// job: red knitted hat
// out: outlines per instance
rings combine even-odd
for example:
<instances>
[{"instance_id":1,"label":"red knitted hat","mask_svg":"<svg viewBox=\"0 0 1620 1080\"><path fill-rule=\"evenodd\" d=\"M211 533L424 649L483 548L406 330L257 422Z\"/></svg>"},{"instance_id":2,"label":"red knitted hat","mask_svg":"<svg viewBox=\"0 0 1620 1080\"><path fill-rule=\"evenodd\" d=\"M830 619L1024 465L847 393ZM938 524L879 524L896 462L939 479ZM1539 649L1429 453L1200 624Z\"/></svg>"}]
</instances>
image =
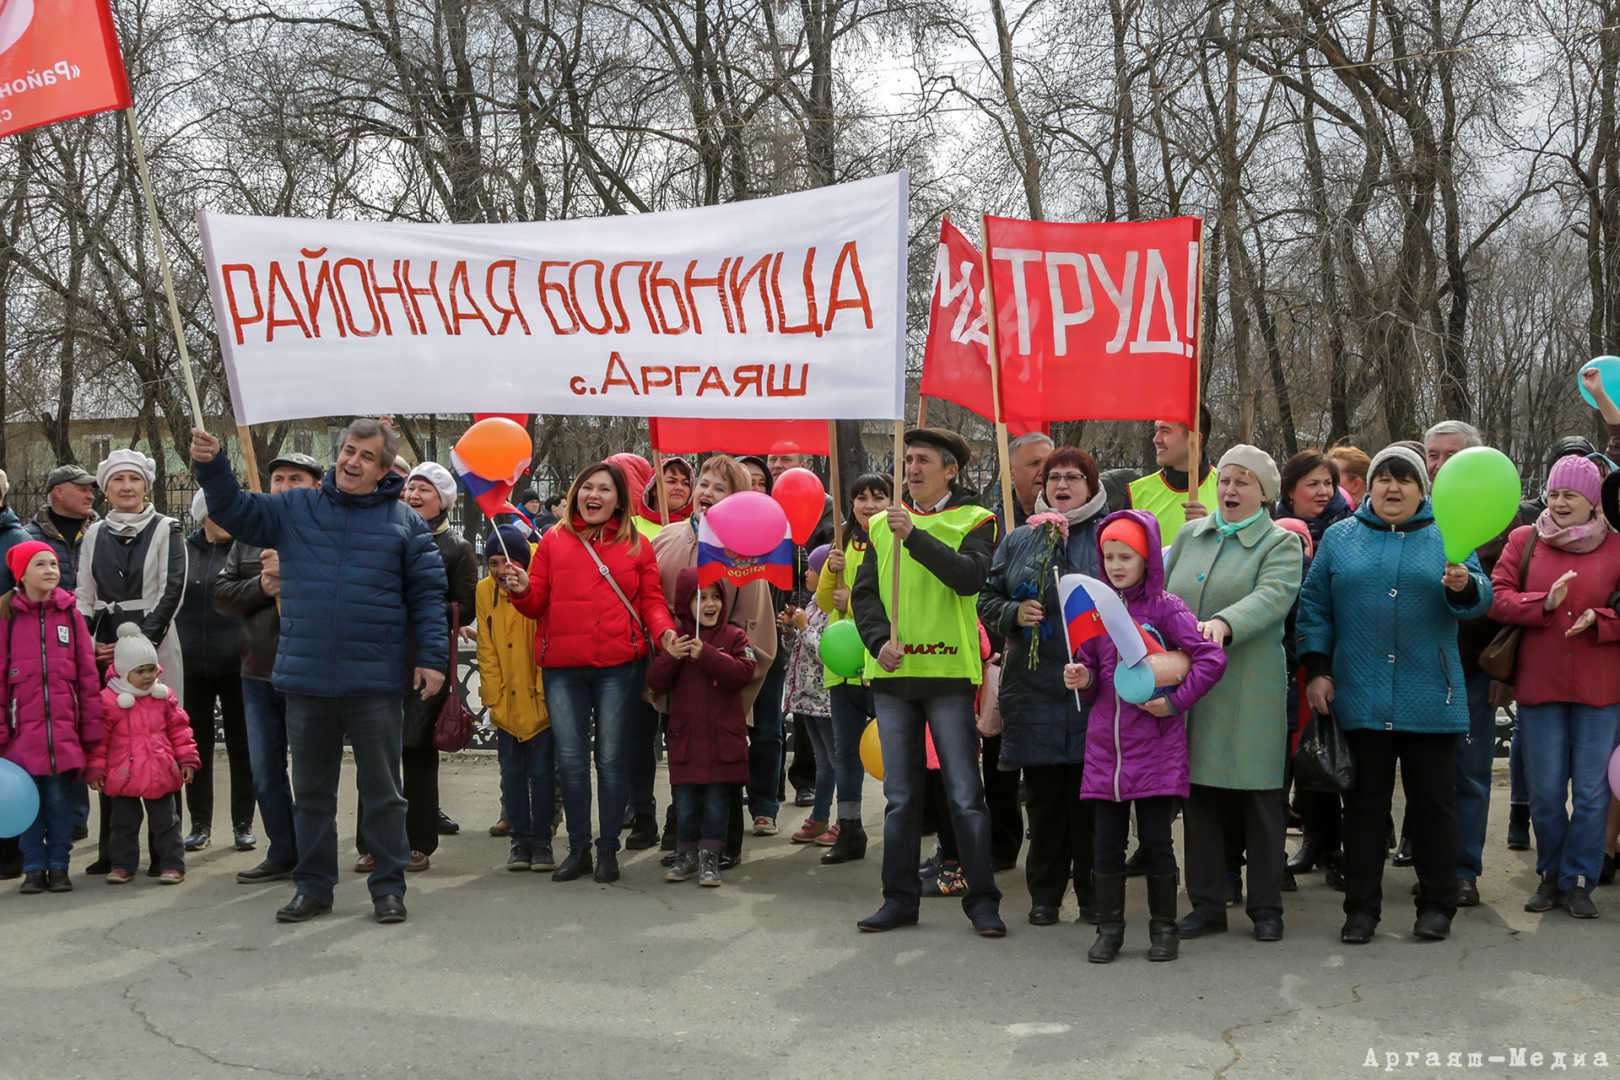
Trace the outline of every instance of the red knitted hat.
<instances>
[{"instance_id":1,"label":"red knitted hat","mask_svg":"<svg viewBox=\"0 0 1620 1080\"><path fill-rule=\"evenodd\" d=\"M43 553L54 553L54 549L49 545L40 541L30 540L17 544L8 550L5 557L6 565L18 587L20 587L23 576L29 564L36 555Z\"/></svg>"},{"instance_id":2,"label":"red knitted hat","mask_svg":"<svg viewBox=\"0 0 1620 1080\"><path fill-rule=\"evenodd\" d=\"M1146 530L1142 524L1127 517L1115 519L1104 528L1099 538L1099 546L1111 540L1117 541L1125 544L1138 554L1145 560L1149 558L1149 542Z\"/></svg>"}]
</instances>

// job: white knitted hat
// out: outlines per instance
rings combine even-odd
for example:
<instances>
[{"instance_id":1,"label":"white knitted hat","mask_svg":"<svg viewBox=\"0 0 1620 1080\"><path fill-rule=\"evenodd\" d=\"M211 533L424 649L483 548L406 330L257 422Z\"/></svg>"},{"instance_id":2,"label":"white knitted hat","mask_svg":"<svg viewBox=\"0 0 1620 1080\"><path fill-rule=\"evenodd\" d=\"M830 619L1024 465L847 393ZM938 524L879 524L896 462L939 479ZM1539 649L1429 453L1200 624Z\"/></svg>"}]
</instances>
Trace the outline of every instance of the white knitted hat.
<instances>
[{"instance_id":1,"label":"white knitted hat","mask_svg":"<svg viewBox=\"0 0 1620 1080\"><path fill-rule=\"evenodd\" d=\"M156 649L135 623L125 623L118 628L112 670L121 677L127 677L129 672L141 666L158 664L158 657Z\"/></svg>"},{"instance_id":2,"label":"white knitted hat","mask_svg":"<svg viewBox=\"0 0 1620 1080\"><path fill-rule=\"evenodd\" d=\"M457 491L456 481L448 469L436 462L429 461L418 465L410 471L406 481L419 478L431 483L439 494L443 510L449 511L456 499Z\"/></svg>"},{"instance_id":3,"label":"white knitted hat","mask_svg":"<svg viewBox=\"0 0 1620 1080\"><path fill-rule=\"evenodd\" d=\"M152 458L133 449L119 449L111 452L108 457L98 464L96 472L97 485L104 490L110 477L123 472L135 472L145 478L149 491L155 480L155 462Z\"/></svg>"}]
</instances>

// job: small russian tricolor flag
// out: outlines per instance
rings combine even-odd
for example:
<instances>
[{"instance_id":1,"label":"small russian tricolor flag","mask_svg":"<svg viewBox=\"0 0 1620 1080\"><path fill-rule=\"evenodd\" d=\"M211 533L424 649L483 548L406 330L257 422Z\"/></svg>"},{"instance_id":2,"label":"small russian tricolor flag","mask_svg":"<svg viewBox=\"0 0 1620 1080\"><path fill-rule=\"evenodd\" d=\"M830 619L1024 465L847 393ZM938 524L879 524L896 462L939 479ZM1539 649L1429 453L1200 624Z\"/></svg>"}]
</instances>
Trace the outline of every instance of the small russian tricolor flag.
<instances>
[{"instance_id":1,"label":"small russian tricolor flag","mask_svg":"<svg viewBox=\"0 0 1620 1080\"><path fill-rule=\"evenodd\" d=\"M1100 611L1077 574L1059 578L1058 586L1063 617L1068 633L1068 643L1072 656L1083 642L1102 635L1106 632Z\"/></svg>"},{"instance_id":2,"label":"small russian tricolor flag","mask_svg":"<svg viewBox=\"0 0 1620 1080\"><path fill-rule=\"evenodd\" d=\"M737 587L760 578L785 591L794 588L793 545L790 532L785 533L782 542L764 556L744 556L725 548L706 521L700 519L698 525L697 575L699 589L723 580Z\"/></svg>"}]
</instances>

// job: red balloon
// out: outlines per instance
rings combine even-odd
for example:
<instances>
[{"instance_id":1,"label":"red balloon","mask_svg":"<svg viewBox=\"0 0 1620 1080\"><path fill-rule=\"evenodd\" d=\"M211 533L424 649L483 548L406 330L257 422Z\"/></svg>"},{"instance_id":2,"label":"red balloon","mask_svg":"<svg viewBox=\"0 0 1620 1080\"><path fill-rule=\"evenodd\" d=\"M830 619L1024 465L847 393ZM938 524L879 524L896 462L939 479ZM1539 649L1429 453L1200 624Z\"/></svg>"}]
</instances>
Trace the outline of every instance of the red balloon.
<instances>
[{"instance_id":1,"label":"red balloon","mask_svg":"<svg viewBox=\"0 0 1620 1080\"><path fill-rule=\"evenodd\" d=\"M782 506L791 529L792 539L796 545L804 546L822 519L825 508L825 488L813 472L801 467L787 470L774 481L771 496Z\"/></svg>"}]
</instances>

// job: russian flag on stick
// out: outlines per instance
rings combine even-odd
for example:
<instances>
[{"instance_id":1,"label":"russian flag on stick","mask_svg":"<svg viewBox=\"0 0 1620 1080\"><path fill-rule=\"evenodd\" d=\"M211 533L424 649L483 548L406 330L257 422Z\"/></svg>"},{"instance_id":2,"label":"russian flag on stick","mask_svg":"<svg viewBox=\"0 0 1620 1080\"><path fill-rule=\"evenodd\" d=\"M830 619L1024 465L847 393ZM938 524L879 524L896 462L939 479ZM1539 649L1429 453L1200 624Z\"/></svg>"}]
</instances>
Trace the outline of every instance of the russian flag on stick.
<instances>
[{"instance_id":1,"label":"russian flag on stick","mask_svg":"<svg viewBox=\"0 0 1620 1080\"><path fill-rule=\"evenodd\" d=\"M1083 575L1065 575L1058 580L1058 587L1064 623L1067 629L1067 642L1072 658L1084 642L1106 633L1101 614L1082 580Z\"/></svg>"},{"instance_id":2,"label":"russian flag on stick","mask_svg":"<svg viewBox=\"0 0 1620 1080\"><path fill-rule=\"evenodd\" d=\"M792 590L794 577L793 548L790 532L784 534L783 540L770 552L762 556L744 556L725 548L706 521L700 519L698 526L697 574L699 589L723 580L736 587L761 579L784 590Z\"/></svg>"}]
</instances>

